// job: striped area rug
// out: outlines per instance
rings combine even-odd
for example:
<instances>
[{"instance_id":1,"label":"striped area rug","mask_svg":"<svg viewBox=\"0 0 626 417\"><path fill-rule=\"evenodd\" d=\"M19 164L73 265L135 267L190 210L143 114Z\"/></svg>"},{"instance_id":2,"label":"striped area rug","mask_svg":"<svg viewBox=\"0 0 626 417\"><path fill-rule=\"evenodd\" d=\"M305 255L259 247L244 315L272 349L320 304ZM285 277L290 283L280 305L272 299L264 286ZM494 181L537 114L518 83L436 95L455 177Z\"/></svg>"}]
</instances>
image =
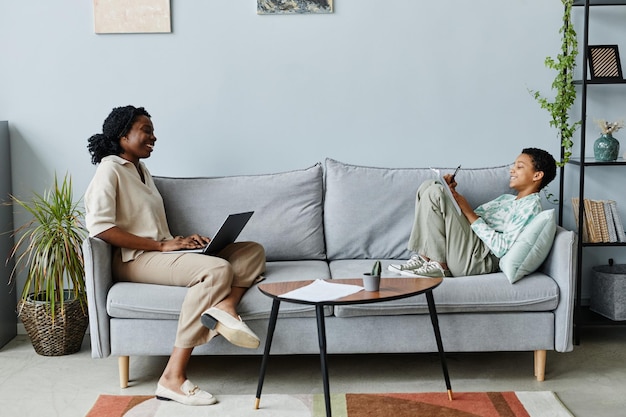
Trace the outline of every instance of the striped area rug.
<instances>
[{"instance_id":1,"label":"striped area rug","mask_svg":"<svg viewBox=\"0 0 626 417\"><path fill-rule=\"evenodd\" d=\"M454 393L454 400L450 401L445 393L396 393L374 394L333 394L331 400L333 417L412 417L416 416L425 417L573 417L553 392L539 391L541 392L474 392ZM325 417L324 395L294 395L266 394L262 396L259 410L254 409L254 395L220 395L218 404L205 407L192 407L156 400L154 396L128 396L100 395L86 417L246 417Z\"/></svg>"}]
</instances>

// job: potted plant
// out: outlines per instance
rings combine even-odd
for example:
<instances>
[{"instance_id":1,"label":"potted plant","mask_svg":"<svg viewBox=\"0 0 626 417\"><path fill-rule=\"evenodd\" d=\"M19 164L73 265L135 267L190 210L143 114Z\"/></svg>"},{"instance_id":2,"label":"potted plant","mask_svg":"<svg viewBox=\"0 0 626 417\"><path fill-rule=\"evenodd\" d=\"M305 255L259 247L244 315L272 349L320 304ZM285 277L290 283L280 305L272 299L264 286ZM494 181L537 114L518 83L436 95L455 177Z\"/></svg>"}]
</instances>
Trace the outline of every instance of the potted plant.
<instances>
[{"instance_id":1,"label":"potted plant","mask_svg":"<svg viewBox=\"0 0 626 417\"><path fill-rule=\"evenodd\" d=\"M561 50L555 59L549 56L544 60L545 66L558 72L551 86L556 93L554 99L550 100L537 91L530 91L541 107L549 112L551 117L550 126L555 127L560 138L562 151L562 161L557 163L561 167L570 160L573 144L572 137L581 122L577 121L571 122L569 112L576 99L576 91L573 78L578 52L578 44L575 31L572 23L571 16L574 0L561 0L564 6L563 24L559 31L562 36Z\"/></svg>"},{"instance_id":2,"label":"potted plant","mask_svg":"<svg viewBox=\"0 0 626 417\"><path fill-rule=\"evenodd\" d=\"M371 272L365 273L363 275L363 285L366 291L379 291L380 285L381 269L381 263L378 259L374 264L372 268Z\"/></svg>"},{"instance_id":3,"label":"potted plant","mask_svg":"<svg viewBox=\"0 0 626 417\"><path fill-rule=\"evenodd\" d=\"M67 174L60 185L55 174L53 187L42 194L35 193L30 203L11 195L12 202L27 211L33 218L13 232L17 240L10 253L9 258L15 258L15 266L11 274L12 281L19 270L27 270L26 279L18 304L18 314L22 321L37 353L46 356L58 356L77 352L81 346L88 323L86 294L85 290L82 245L86 232L81 223L83 213L73 198L71 177Z\"/></svg>"}]
</instances>

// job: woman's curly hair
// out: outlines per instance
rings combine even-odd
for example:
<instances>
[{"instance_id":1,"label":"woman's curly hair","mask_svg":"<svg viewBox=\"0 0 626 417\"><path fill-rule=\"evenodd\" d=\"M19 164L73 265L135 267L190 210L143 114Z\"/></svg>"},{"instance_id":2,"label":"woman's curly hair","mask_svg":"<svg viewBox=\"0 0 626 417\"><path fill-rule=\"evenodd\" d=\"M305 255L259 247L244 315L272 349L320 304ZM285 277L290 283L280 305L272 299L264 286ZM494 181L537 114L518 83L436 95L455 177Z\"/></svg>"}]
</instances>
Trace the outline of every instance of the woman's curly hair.
<instances>
[{"instance_id":1,"label":"woman's curly hair","mask_svg":"<svg viewBox=\"0 0 626 417\"><path fill-rule=\"evenodd\" d=\"M87 147L91 155L92 164L99 164L104 157L111 155L120 155L123 151L120 142L120 138L127 134L131 127L137 117L142 115L151 118L150 114L142 107L135 107L130 105L119 107L114 108L104 121L102 129L102 133L95 134L89 138Z\"/></svg>"},{"instance_id":2,"label":"woman's curly hair","mask_svg":"<svg viewBox=\"0 0 626 417\"><path fill-rule=\"evenodd\" d=\"M554 158L551 154L544 150L536 148L524 148L522 153L530 156L533 162L534 167L536 171L542 171L544 174L540 186L540 190L549 184L556 176L556 162Z\"/></svg>"}]
</instances>

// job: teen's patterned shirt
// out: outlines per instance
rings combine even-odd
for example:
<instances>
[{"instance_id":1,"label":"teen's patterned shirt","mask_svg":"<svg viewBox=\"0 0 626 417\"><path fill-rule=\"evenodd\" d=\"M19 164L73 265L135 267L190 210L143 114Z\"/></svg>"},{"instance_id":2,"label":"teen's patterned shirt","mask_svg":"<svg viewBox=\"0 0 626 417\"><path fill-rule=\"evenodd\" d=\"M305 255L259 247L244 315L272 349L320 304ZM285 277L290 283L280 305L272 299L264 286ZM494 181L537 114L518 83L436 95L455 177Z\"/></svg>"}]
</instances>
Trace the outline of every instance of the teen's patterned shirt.
<instances>
[{"instance_id":1,"label":"teen's patterned shirt","mask_svg":"<svg viewBox=\"0 0 626 417\"><path fill-rule=\"evenodd\" d=\"M523 229L532 219L536 215L542 211L541 200L539 193L534 193L517 200L515 195L505 194L476 208L475 212L480 218L470 225L472 229L476 234L489 248L494 255L500 258L505 254L513 244Z\"/></svg>"}]
</instances>

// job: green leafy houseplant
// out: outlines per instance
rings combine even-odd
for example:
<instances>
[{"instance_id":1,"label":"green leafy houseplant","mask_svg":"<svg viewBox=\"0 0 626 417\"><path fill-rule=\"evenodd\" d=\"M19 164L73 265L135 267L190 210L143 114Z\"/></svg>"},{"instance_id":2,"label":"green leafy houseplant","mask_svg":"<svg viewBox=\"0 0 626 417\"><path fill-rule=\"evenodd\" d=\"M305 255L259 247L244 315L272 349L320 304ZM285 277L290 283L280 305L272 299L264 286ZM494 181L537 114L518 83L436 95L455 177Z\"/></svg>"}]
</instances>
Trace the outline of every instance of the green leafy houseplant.
<instances>
[{"instance_id":1,"label":"green leafy houseplant","mask_svg":"<svg viewBox=\"0 0 626 417\"><path fill-rule=\"evenodd\" d=\"M537 91L530 91L542 108L547 110L551 117L550 126L555 127L561 140L562 154L563 160L557 164L561 167L570 160L573 143L572 138L581 121L570 121L569 112L576 99L576 91L573 78L574 69L576 65L576 58L578 54L578 44L571 18L572 8L574 0L561 0L564 6L563 24L559 31L562 36L561 49L556 59L548 56L545 60L545 66L558 72L551 86L556 93L554 99L550 100Z\"/></svg>"},{"instance_id":2,"label":"green leafy houseplant","mask_svg":"<svg viewBox=\"0 0 626 417\"><path fill-rule=\"evenodd\" d=\"M42 194L35 193L30 203L11 195L12 203L24 209L32 216L32 219L14 231L14 235L19 237L11 251L9 257L16 260L11 276L12 281L20 270L27 269L25 284L21 293L18 312L38 353L51 356L57 353L48 354L40 352L35 345L35 339L42 339L42 333L58 333L59 322L65 322L69 314L78 316L83 323L82 335L76 335L79 350L88 323L82 247L86 232L81 223L83 213L73 198L71 179L67 173L60 185L55 174L53 186ZM47 316L30 319L27 314L31 308L37 308L37 314ZM42 321L50 321L49 329L41 329ZM71 303L75 312L70 314L67 310ZM63 335L53 336L53 340L67 338Z\"/></svg>"}]
</instances>

